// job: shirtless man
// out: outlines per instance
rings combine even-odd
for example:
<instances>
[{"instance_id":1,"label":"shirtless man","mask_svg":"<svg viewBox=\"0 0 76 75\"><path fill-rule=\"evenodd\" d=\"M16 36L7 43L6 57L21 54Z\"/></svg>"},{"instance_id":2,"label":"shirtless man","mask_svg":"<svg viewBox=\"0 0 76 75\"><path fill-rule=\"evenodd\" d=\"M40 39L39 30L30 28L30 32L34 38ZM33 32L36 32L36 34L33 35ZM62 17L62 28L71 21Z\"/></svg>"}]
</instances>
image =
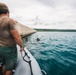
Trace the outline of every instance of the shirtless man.
<instances>
[{"instance_id":1,"label":"shirtless man","mask_svg":"<svg viewBox=\"0 0 76 75\"><path fill-rule=\"evenodd\" d=\"M21 38L16 28L16 23L13 19L9 18L9 10L7 6L3 3L0 3L0 61L2 61L3 65L3 75L12 75L12 71L17 60L17 50L16 45L17 43L20 47L20 49L21 53L24 49ZM6 68L6 72L5 70Z\"/></svg>"}]
</instances>

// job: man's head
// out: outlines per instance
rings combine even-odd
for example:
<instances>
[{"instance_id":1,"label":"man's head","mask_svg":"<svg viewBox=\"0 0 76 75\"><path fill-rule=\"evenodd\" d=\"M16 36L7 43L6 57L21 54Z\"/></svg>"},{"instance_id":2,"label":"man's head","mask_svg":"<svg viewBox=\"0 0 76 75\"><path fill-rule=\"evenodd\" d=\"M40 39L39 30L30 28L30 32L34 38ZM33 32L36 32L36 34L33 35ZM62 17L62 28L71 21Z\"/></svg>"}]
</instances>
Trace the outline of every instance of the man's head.
<instances>
[{"instance_id":1,"label":"man's head","mask_svg":"<svg viewBox=\"0 0 76 75\"><path fill-rule=\"evenodd\" d=\"M5 14L9 13L9 9L8 8L4 3L0 3L0 16L1 14Z\"/></svg>"}]
</instances>

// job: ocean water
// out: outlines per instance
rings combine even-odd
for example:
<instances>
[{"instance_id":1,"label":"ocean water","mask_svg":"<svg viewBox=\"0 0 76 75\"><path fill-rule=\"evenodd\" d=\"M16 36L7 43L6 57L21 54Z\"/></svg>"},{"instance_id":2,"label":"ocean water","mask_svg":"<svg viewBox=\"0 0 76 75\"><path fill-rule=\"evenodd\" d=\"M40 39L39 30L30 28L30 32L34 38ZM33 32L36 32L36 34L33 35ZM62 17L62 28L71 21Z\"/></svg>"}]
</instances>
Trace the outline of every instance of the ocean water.
<instances>
[{"instance_id":1,"label":"ocean water","mask_svg":"<svg viewBox=\"0 0 76 75\"><path fill-rule=\"evenodd\" d=\"M40 68L45 70L46 71L48 75L76 75L76 32L38 32L28 37L28 41L24 43L25 47L29 50L38 62L40 66ZM37 39L38 38L41 40L37 41ZM22 39L25 40L25 39L26 38Z\"/></svg>"}]
</instances>

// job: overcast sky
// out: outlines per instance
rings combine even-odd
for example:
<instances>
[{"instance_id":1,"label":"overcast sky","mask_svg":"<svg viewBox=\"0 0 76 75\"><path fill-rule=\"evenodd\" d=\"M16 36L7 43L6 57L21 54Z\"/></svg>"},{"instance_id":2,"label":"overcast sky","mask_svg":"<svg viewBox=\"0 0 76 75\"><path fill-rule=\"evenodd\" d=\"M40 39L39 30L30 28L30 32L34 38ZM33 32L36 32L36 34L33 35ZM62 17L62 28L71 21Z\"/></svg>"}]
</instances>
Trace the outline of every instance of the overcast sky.
<instances>
[{"instance_id":1,"label":"overcast sky","mask_svg":"<svg viewBox=\"0 0 76 75\"><path fill-rule=\"evenodd\" d=\"M36 18L37 15L41 21L47 24L48 22L52 27L53 25L59 27L57 26L62 27L66 27L75 28L76 30L76 0L0 0L0 2L7 4L10 10L10 14L11 12L10 17L11 17L23 23L28 22L26 21L31 20Z\"/></svg>"}]
</instances>

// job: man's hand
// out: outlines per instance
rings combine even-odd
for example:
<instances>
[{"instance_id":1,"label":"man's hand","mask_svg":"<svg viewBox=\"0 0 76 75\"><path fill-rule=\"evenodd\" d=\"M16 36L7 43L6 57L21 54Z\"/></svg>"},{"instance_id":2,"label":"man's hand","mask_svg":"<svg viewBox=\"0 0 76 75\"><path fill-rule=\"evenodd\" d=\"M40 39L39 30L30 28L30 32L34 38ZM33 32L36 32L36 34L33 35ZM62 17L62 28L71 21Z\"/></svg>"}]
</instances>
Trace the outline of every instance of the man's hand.
<instances>
[{"instance_id":1,"label":"man's hand","mask_svg":"<svg viewBox=\"0 0 76 75\"><path fill-rule=\"evenodd\" d=\"M20 50L20 52L24 51L24 47L21 47Z\"/></svg>"},{"instance_id":2,"label":"man's hand","mask_svg":"<svg viewBox=\"0 0 76 75\"><path fill-rule=\"evenodd\" d=\"M20 47L21 57L24 57L22 55L22 51L24 51L24 47Z\"/></svg>"}]
</instances>

